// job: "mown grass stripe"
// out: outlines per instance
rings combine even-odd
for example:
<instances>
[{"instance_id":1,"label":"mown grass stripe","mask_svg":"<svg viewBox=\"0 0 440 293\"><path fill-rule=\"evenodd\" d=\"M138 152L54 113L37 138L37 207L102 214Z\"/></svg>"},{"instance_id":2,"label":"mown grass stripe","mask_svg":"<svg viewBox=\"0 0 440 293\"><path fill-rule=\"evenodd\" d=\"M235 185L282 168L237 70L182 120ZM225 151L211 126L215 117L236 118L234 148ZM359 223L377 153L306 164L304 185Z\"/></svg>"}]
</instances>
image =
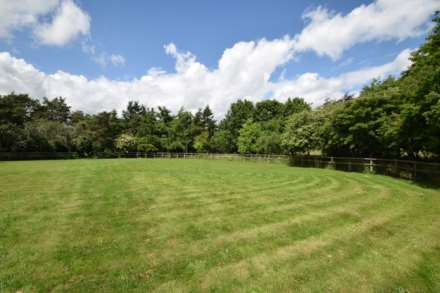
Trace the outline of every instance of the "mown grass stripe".
<instances>
[{"instance_id":1,"label":"mown grass stripe","mask_svg":"<svg viewBox=\"0 0 440 293\"><path fill-rule=\"evenodd\" d=\"M346 272L353 272L348 280L360 282L364 271L374 272L361 287L365 291L395 290L397 285L412 291L431 290L436 279L435 261L440 259L439 236L440 190L429 189L389 177L307 168L298 168L260 163L198 160L77 160L73 161L19 162L7 163L0 168L0 286L5 291L113 291L244 291L324 291L317 284L327 285L337 291L347 291L354 287L344 286ZM389 268L396 268L396 276L389 275L391 270L384 266L385 260L390 262ZM412 251L415 257L406 263L402 260ZM384 251L384 257L376 256L375 250Z\"/></svg>"},{"instance_id":2,"label":"mown grass stripe","mask_svg":"<svg viewBox=\"0 0 440 293\"><path fill-rule=\"evenodd\" d=\"M275 185L271 182L254 185L251 187L243 188L243 186L231 186L224 188L220 191L214 190L215 191L198 190L186 196L184 195L173 196L170 200L163 203L162 195L160 198L161 204L155 204L151 209L159 212L164 210L168 210L186 208L190 208L194 200L202 199L203 200L215 198L214 200L220 198L220 200L229 195L238 196L249 196L247 195L256 191L258 195L262 191L271 191L288 186L302 184L301 182L307 181L308 178L303 177L299 177L292 180L283 180L275 183ZM319 180L316 180L312 183L314 184ZM185 203L181 204L182 200ZM266 188L262 188L263 185ZM190 203L186 203L187 200Z\"/></svg>"},{"instance_id":3,"label":"mown grass stripe","mask_svg":"<svg viewBox=\"0 0 440 293\"><path fill-rule=\"evenodd\" d=\"M289 195L284 198L277 198L277 200L272 200L272 204L261 203L257 205L244 206L239 206L233 210L225 209L223 213L214 213L208 212L204 213L200 213L195 216L187 217L181 217L180 220L186 220L190 219L192 224L197 224L206 225L214 220L226 218L228 221L232 221L236 218L241 220L241 222L246 222L244 217L248 215L253 217L257 216L266 217L275 213L284 211L289 213L289 209L295 211L299 208L312 204L316 202L325 205L333 201L326 201L327 195L319 195L316 189L315 191L319 196L316 197L310 196L314 194L305 194L302 196L292 197ZM340 198L345 194L352 194L355 189L347 189L346 192L332 194L332 197ZM336 203L344 201L354 196L359 196L362 194L355 194L341 199L337 199ZM174 219L172 216L169 224L175 226ZM203 215L209 216L209 219L204 219ZM287 218L291 215L287 214ZM160 220L161 224L164 223ZM308 198L305 200L302 198ZM249 222L251 219L247 219ZM181 222L185 224L185 221ZM160 229L159 225L157 229Z\"/></svg>"},{"instance_id":4,"label":"mown grass stripe","mask_svg":"<svg viewBox=\"0 0 440 293\"><path fill-rule=\"evenodd\" d=\"M331 224L332 221L327 221L332 218L339 218L334 214L338 214L341 216L354 216L358 217L356 208L360 208L360 207L374 210L377 204L375 203L369 204L368 207L365 207L365 201L355 206L351 206L347 211L347 207L339 207L331 209L326 213L320 213L321 219L317 214L309 215L312 218L318 218L316 222L305 223L303 222L308 220L307 214L304 218L297 219L300 221L298 222L293 221L285 225L281 225L281 231L276 229L267 229L267 231L257 231L260 232L269 232L269 234L273 232L278 232L282 233L292 225L303 223L305 226L300 225L298 226L308 232L307 223L312 227L318 226L317 222L322 221ZM196 254L191 255L191 259L197 261L197 252L201 251L206 255L210 255L211 259L218 251L229 250L226 248L220 248L218 244L214 240L210 240L210 243L214 244L215 249L211 251L212 250L207 249L207 244L203 245L203 243L196 249L193 245L189 248ZM266 242L270 239L274 242L278 234L266 235L263 233L258 233L252 236L258 237L251 240L255 243ZM244 238L240 238L240 234L236 234L235 237L231 237L229 244L231 244L229 249L232 253L234 246L238 245L242 246L250 240L245 237L245 242L239 242ZM163 269L168 270L170 266L177 270L176 268L180 268L184 272L187 264L183 263L175 263L172 261L166 265L158 265ZM273 244L268 249L274 249L278 246L285 244L287 242L275 241L275 245ZM169 258L171 260L179 259L179 256L171 254ZM186 251L189 249L185 248L179 249L178 247L174 247L176 251L184 250ZM211 264L209 267L211 267L219 264L217 263ZM303 234L303 235L308 237L313 234ZM234 254L230 260L231 262L234 258ZM273 225L282 224L286 223L276 223ZM317 233L322 231L314 230ZM235 259L240 256L235 255ZM246 256L241 255L242 259ZM262 235L266 236L262 237Z\"/></svg>"},{"instance_id":5,"label":"mown grass stripe","mask_svg":"<svg viewBox=\"0 0 440 293\"><path fill-rule=\"evenodd\" d=\"M371 217L358 224L349 225L328 230L324 233L319 234L277 249L273 252L265 253L234 263L227 264L226 266L217 267L207 273L203 276L202 287L206 288L229 280L225 276L232 278L238 277L235 272L239 270L254 271L263 272L268 266L274 266L278 263L284 262L298 256L310 255L316 251L323 249L336 241L341 241L341 239L349 239L355 235L365 233L374 226L383 225L400 217L403 212L389 214L385 217Z\"/></svg>"},{"instance_id":6,"label":"mown grass stripe","mask_svg":"<svg viewBox=\"0 0 440 293\"><path fill-rule=\"evenodd\" d=\"M289 287L304 286L320 291L329 288L337 291L342 290L341 285L355 286L358 290L363 291L373 284L377 284L375 290L385 287L391 278L398 280L417 267L422 251L431 251L440 244L436 237L440 231L440 221L432 217L423 217L423 221L428 225L423 233L419 232L417 226L412 222L413 215L404 214L397 219L384 225L375 226L366 233L357 235L347 240L341 240L305 259L295 265L285 264L282 271L277 271L291 281L284 284L285 289ZM379 264L383 266L383 270L379 274L374 268ZM399 233L392 232L396 226L405 228ZM318 284L312 280L319 276L323 281ZM313 275L309 275L305 279L304 273L312 271ZM389 290L396 290L400 288L396 287ZM322 257L327 261L321 262ZM408 241L402 241L403 237ZM402 255L406 258L401 259Z\"/></svg>"}]
</instances>

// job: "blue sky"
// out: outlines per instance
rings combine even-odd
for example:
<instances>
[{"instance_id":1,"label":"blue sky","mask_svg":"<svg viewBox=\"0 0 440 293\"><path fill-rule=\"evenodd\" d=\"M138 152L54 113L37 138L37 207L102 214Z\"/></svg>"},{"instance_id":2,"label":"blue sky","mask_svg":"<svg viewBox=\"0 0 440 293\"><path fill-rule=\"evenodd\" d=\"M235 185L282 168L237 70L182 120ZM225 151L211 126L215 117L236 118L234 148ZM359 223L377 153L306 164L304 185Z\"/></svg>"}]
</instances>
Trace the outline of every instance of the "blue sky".
<instances>
[{"instance_id":1,"label":"blue sky","mask_svg":"<svg viewBox=\"0 0 440 293\"><path fill-rule=\"evenodd\" d=\"M228 104L239 98L249 98L255 101L271 97L281 100L298 94L316 105L324 98L336 98L345 92L356 92L372 78L398 73L409 65L407 58L409 51L418 47L424 40L429 29L431 16L440 6L440 0L314 1L252 1L248 0L234 1L117 1L41 0L27 1L0 0L0 66L0 70L6 77L0 79L0 94L10 91L27 92L35 97L63 95L76 108L89 112L123 108L128 100L138 100L150 106L165 105L175 110L181 106L193 110L208 104L222 114ZM33 81L31 70L37 78ZM221 59L225 65L220 67Z\"/></svg>"}]
</instances>

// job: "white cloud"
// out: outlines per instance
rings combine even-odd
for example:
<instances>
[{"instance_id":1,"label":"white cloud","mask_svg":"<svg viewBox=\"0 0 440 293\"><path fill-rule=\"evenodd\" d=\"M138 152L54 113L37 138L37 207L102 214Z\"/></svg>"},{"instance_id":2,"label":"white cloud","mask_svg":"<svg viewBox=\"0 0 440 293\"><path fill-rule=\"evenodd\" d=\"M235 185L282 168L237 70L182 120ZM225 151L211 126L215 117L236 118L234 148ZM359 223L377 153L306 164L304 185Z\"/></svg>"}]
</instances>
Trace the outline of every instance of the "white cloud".
<instances>
[{"instance_id":1,"label":"white cloud","mask_svg":"<svg viewBox=\"0 0 440 293\"><path fill-rule=\"evenodd\" d=\"M79 36L88 34L90 29L90 16L86 13L71 0L64 0L57 9L54 15L51 23L41 23L36 26L34 30L34 34L38 41L43 44L48 45L62 46L66 44Z\"/></svg>"},{"instance_id":2,"label":"white cloud","mask_svg":"<svg viewBox=\"0 0 440 293\"><path fill-rule=\"evenodd\" d=\"M194 55L192 53L188 52L183 53L178 51L174 43L169 43L164 46L165 52L169 55L176 59L176 61L175 68L177 72L182 72L189 68L191 65L195 63L196 59Z\"/></svg>"},{"instance_id":3,"label":"white cloud","mask_svg":"<svg viewBox=\"0 0 440 293\"><path fill-rule=\"evenodd\" d=\"M290 55L290 39L279 39L273 41L261 40L257 42L240 43L225 51L219 62L218 68L213 70L196 61L195 57L184 59L189 53L181 53L177 50L172 50L180 71L168 73L158 69L151 70L141 78L128 81L109 80L103 77L91 80L81 75L75 75L60 71L53 74L43 73L22 59L18 59L7 53L0 53L0 93L5 94L12 91L28 93L34 97L49 97L64 96L73 108L93 112L116 109L120 111L124 109L129 99L136 100L153 107L164 105L176 111L182 106L190 110L194 110L205 105L209 104L219 116L223 116L230 103L247 96L256 102L271 94L281 101L290 96L303 96L308 102L319 103L325 97L335 98L366 83L376 77L381 77L402 71L409 65L408 57L410 50L404 50L395 60L387 64L375 67L366 68L330 78L325 78L316 73L306 73L292 80L283 79L276 81L270 81L270 77L277 67L287 61ZM186 60L184 65L178 64L182 59Z\"/></svg>"},{"instance_id":4,"label":"white cloud","mask_svg":"<svg viewBox=\"0 0 440 293\"><path fill-rule=\"evenodd\" d=\"M120 54L110 54L103 51L97 50L91 41L90 29L91 17L77 5L74 0L0 0L0 39L11 39L15 31L27 28L32 32L35 39L39 44L57 46L63 46L82 35L86 35L81 44L83 52L90 56L93 61L103 66L110 64L117 66L123 66L125 63L125 58Z\"/></svg>"},{"instance_id":5,"label":"white cloud","mask_svg":"<svg viewBox=\"0 0 440 293\"><path fill-rule=\"evenodd\" d=\"M46 15L55 9L59 3L59 0L22 0L18 1L10 0L0 0L0 38L10 38L14 31L37 24L40 17Z\"/></svg>"},{"instance_id":6,"label":"white cloud","mask_svg":"<svg viewBox=\"0 0 440 293\"><path fill-rule=\"evenodd\" d=\"M95 55L96 53L96 49L94 45L89 41L82 41L81 46L83 52L90 55Z\"/></svg>"},{"instance_id":7,"label":"white cloud","mask_svg":"<svg viewBox=\"0 0 440 293\"><path fill-rule=\"evenodd\" d=\"M111 54L110 57L110 62L115 66L125 65L125 59L122 55L118 54Z\"/></svg>"},{"instance_id":8,"label":"white cloud","mask_svg":"<svg viewBox=\"0 0 440 293\"><path fill-rule=\"evenodd\" d=\"M90 56L91 59L96 63L102 66L102 67L106 67L108 64L112 64L114 66L121 66L125 65L126 59L125 61L125 57L119 54L109 54L103 51L99 52L96 48L91 42L91 40L87 40L89 41L83 41L81 45L82 49L83 52Z\"/></svg>"},{"instance_id":9,"label":"white cloud","mask_svg":"<svg viewBox=\"0 0 440 293\"><path fill-rule=\"evenodd\" d=\"M41 44L48 45L62 46L75 39L80 35L88 34L90 29L90 16L71 0L0 0L0 39L10 39L15 31L26 28L30 28L36 40ZM44 22L43 18L51 17L51 22Z\"/></svg>"},{"instance_id":10,"label":"white cloud","mask_svg":"<svg viewBox=\"0 0 440 293\"><path fill-rule=\"evenodd\" d=\"M197 57L190 52L179 51L175 44L171 43L164 46L165 53L175 58L175 72L168 72L158 68L151 68L144 76L126 81L111 80L104 77L93 79L60 71L50 74L42 72L22 59L18 59L9 53L0 53L0 93L4 94L12 91L28 93L34 97L49 97L64 96L74 109L79 109L91 112L116 109L120 111L125 107L129 99L137 100L151 107L163 105L175 111L183 106L190 111L209 104L219 116L223 115L231 103L241 98L247 98L256 101L272 96L282 101L290 96L302 96L309 102L318 104L325 98L336 98L348 91L356 91L373 78L399 73L409 65L409 50L404 50L392 61L384 65L363 68L332 77L323 77L314 72L308 72L292 79L286 79L282 73L281 78L275 81L270 79L276 70L290 61L303 51L312 49L319 54L337 58L347 49L357 43L378 40L395 39L399 40L419 34L430 15L439 4L439 0L414 1L379 0L367 6L361 5L346 15L332 14L321 7L307 13L310 21L301 33L294 37L286 36L280 39L239 42L224 51L216 68L212 69L197 61ZM92 43L83 42L83 51L98 63L104 66L108 64L122 65L126 62L122 55L99 52ZM52 24L56 23L56 15Z\"/></svg>"},{"instance_id":11,"label":"white cloud","mask_svg":"<svg viewBox=\"0 0 440 293\"><path fill-rule=\"evenodd\" d=\"M409 59L411 50L405 48L393 61L379 66L362 68L362 69L345 73L335 77L325 78L316 73L306 73L301 75L295 79L291 80L281 80L270 85L275 98L282 100L288 97L297 96L306 97L307 100L315 105L319 105L327 98L333 99L340 98L344 93L356 91L361 87L375 78L384 78L392 74L397 74L408 68L411 63Z\"/></svg>"},{"instance_id":12,"label":"white cloud","mask_svg":"<svg viewBox=\"0 0 440 293\"><path fill-rule=\"evenodd\" d=\"M354 9L346 15L331 13L325 8L319 7L306 13L304 17L309 22L299 35L295 36L295 51L313 50L320 55L326 55L334 59L338 59L344 51L359 43L371 41L392 40L390 39L401 40L419 35L425 32L428 27L425 22L436 10L440 9L440 0L378 0L368 5L362 5Z\"/></svg>"}]
</instances>

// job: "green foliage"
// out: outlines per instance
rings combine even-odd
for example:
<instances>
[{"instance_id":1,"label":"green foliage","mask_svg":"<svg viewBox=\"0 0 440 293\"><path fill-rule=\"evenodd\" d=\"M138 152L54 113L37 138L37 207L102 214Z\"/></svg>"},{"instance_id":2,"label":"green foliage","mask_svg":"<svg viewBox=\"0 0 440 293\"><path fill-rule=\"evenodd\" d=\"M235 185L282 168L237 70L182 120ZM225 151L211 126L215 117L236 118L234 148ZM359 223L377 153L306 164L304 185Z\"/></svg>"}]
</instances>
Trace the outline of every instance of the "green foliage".
<instances>
[{"instance_id":1,"label":"green foliage","mask_svg":"<svg viewBox=\"0 0 440 293\"><path fill-rule=\"evenodd\" d=\"M70 106L67 105L64 98L59 97L51 100L44 98L40 105L37 101L35 104L35 109L32 114L33 121L34 120L38 119L43 120L56 121L60 122L67 123L70 118Z\"/></svg>"},{"instance_id":2,"label":"green foliage","mask_svg":"<svg viewBox=\"0 0 440 293\"><path fill-rule=\"evenodd\" d=\"M196 137L195 136L194 146L195 150L200 153L208 152L210 149L210 144L209 135L207 131L203 131L203 132Z\"/></svg>"},{"instance_id":3,"label":"green foliage","mask_svg":"<svg viewBox=\"0 0 440 293\"><path fill-rule=\"evenodd\" d=\"M294 154L300 153L303 154L309 154L311 151L320 149L322 144L322 125L323 121L318 112L304 111L302 112L291 115L287 121L285 131L282 136L281 144L283 148L287 153Z\"/></svg>"},{"instance_id":4,"label":"green foliage","mask_svg":"<svg viewBox=\"0 0 440 293\"><path fill-rule=\"evenodd\" d=\"M440 154L440 126L438 122L439 112L440 74L440 19L437 15L434 19L436 25L426 42L419 49L412 53L412 64L406 72L399 79L389 78L382 81L375 80L363 89L359 97L355 99L341 100L337 109L333 108L326 114L325 129L322 136L324 140L322 152L333 155L370 156L397 158L438 158Z\"/></svg>"},{"instance_id":5,"label":"green foliage","mask_svg":"<svg viewBox=\"0 0 440 293\"><path fill-rule=\"evenodd\" d=\"M288 117L295 113L299 113L303 111L309 111L311 110L311 106L303 99L299 97L294 97L296 98L288 98L288 100L284 103L283 114L284 117Z\"/></svg>"},{"instance_id":6,"label":"green foliage","mask_svg":"<svg viewBox=\"0 0 440 293\"><path fill-rule=\"evenodd\" d=\"M233 143L234 139L233 136L230 131L226 130L219 130L214 133L214 134L210 141L210 146L212 151L220 153L230 153L234 152L235 148L235 146Z\"/></svg>"},{"instance_id":7,"label":"green foliage","mask_svg":"<svg viewBox=\"0 0 440 293\"><path fill-rule=\"evenodd\" d=\"M154 152L158 151L181 152L196 151L200 152L245 153L308 153L316 150L326 155L402 158L423 158L440 159L440 18L438 13L434 18L435 26L424 44L412 54L412 65L398 78L389 77L383 80L374 80L362 90L357 98L347 94L338 101L326 101L322 106L313 109L300 97L288 98L284 103L269 99L254 103L247 100L239 100L231 104L224 118L217 123L209 106L197 110L194 114L182 108L176 115L164 107L150 108L131 100L120 117L115 111L86 114L79 111L71 112L64 98L35 100L24 94L12 94L0 96L0 151L75 151L86 157L97 152L128 151Z\"/></svg>"},{"instance_id":8,"label":"green foliage","mask_svg":"<svg viewBox=\"0 0 440 293\"><path fill-rule=\"evenodd\" d=\"M86 127L90 127L91 132L94 145L94 149L98 151L102 151L106 149L114 149L114 141L122 131L123 127L122 123L118 117L116 111L111 112L101 112L93 116L90 121L86 121Z\"/></svg>"},{"instance_id":9,"label":"green foliage","mask_svg":"<svg viewBox=\"0 0 440 293\"><path fill-rule=\"evenodd\" d=\"M137 149L137 139L133 136L129 134L122 134L116 138L115 145L116 149L120 151L125 153L130 152L135 152Z\"/></svg>"},{"instance_id":10,"label":"green foliage","mask_svg":"<svg viewBox=\"0 0 440 293\"><path fill-rule=\"evenodd\" d=\"M26 150L39 151L56 151L60 152L71 151L73 131L72 127L66 125L55 121L45 120L38 120L26 123L24 130L23 142L22 143Z\"/></svg>"},{"instance_id":11,"label":"green foliage","mask_svg":"<svg viewBox=\"0 0 440 293\"><path fill-rule=\"evenodd\" d=\"M207 131L209 139L210 138L214 135L214 133L216 126L216 122L215 122L213 113L209 107L210 106L206 106L203 111L202 115L203 129Z\"/></svg>"},{"instance_id":12,"label":"green foliage","mask_svg":"<svg viewBox=\"0 0 440 293\"><path fill-rule=\"evenodd\" d=\"M230 132L231 138L231 148L234 153L237 149L237 141L239 136L239 132L242 127L247 120L254 117L255 108L252 102L245 100L239 100L236 102L231 104L230 108L227 113L224 119L220 124L220 129L225 130Z\"/></svg>"},{"instance_id":13,"label":"green foliage","mask_svg":"<svg viewBox=\"0 0 440 293\"><path fill-rule=\"evenodd\" d=\"M281 153L281 134L277 132L266 131L262 131L262 132L258 138L256 144L256 152L262 154L277 154Z\"/></svg>"},{"instance_id":14,"label":"green foliage","mask_svg":"<svg viewBox=\"0 0 440 293\"><path fill-rule=\"evenodd\" d=\"M383 97L380 95L361 95L361 97L344 104L343 108L335 112L331 119L333 135L342 139L336 141L340 144L332 147L336 148L340 148L351 155L358 156L382 156L399 155L398 150L391 142L396 141L395 132L390 128L398 125L391 123L390 118L393 118L393 114L398 110L398 105L395 104L395 100L388 97Z\"/></svg>"},{"instance_id":15,"label":"green foliage","mask_svg":"<svg viewBox=\"0 0 440 293\"><path fill-rule=\"evenodd\" d=\"M255 121L260 122L264 121L268 121L281 117L283 114L284 109L284 105L280 102L276 100L263 100L265 101L258 102L256 103L254 117Z\"/></svg>"},{"instance_id":16,"label":"green foliage","mask_svg":"<svg viewBox=\"0 0 440 293\"><path fill-rule=\"evenodd\" d=\"M139 152L147 152L147 153L159 151L155 144L157 144L157 141L155 141L154 137L137 137L136 140L136 150Z\"/></svg>"},{"instance_id":17,"label":"green foliage","mask_svg":"<svg viewBox=\"0 0 440 293\"><path fill-rule=\"evenodd\" d=\"M254 122L250 118L243 126L240 130L239 134L238 143L238 152L243 154L248 153L258 153L258 141L262 135L262 131L261 124Z\"/></svg>"},{"instance_id":18,"label":"green foliage","mask_svg":"<svg viewBox=\"0 0 440 293\"><path fill-rule=\"evenodd\" d=\"M193 117L191 113L181 108L177 115L171 123L170 128L171 142L168 146L169 151L188 152L191 148L192 143L193 139L192 132L192 123Z\"/></svg>"},{"instance_id":19,"label":"green foliage","mask_svg":"<svg viewBox=\"0 0 440 293\"><path fill-rule=\"evenodd\" d=\"M37 100L32 100L28 95L24 94L18 94L12 93L8 95L0 96L0 121L2 125L8 123L22 127L26 121L30 121L31 116L38 104Z\"/></svg>"},{"instance_id":20,"label":"green foliage","mask_svg":"<svg viewBox=\"0 0 440 293\"><path fill-rule=\"evenodd\" d=\"M0 151L14 151L14 152L26 150L26 148L23 142L24 130L17 125L12 123L2 123L0 126Z\"/></svg>"},{"instance_id":21,"label":"green foliage","mask_svg":"<svg viewBox=\"0 0 440 293\"><path fill-rule=\"evenodd\" d=\"M237 151L240 131L247 120L254 119L261 131L248 151L256 153L281 153L281 137L284 127L286 113L294 112L310 108L301 98L288 99L285 104L272 100L263 101L256 104L246 100L240 100L232 104L224 119L217 125L214 115L209 106L199 109L194 115L190 112L182 109L175 116L166 107L148 108L136 102L130 101L120 117L115 111L98 113L93 115L85 114L80 111L70 112L70 107L66 105L64 98L44 99L40 102L25 95L11 94L0 98L0 103L3 107L0 111L0 151L44 151L67 150L75 151L84 156L92 156L95 152L128 151L137 151L148 152L161 151L180 152L191 151L232 153ZM42 131L49 125L56 125L60 131ZM27 129L41 123L40 131L31 132ZM131 138L128 142L126 134ZM66 135L61 140L60 135ZM53 133L56 137L50 138Z\"/></svg>"},{"instance_id":22,"label":"green foliage","mask_svg":"<svg viewBox=\"0 0 440 293\"><path fill-rule=\"evenodd\" d=\"M146 110L145 106L144 106L140 104L136 101L129 101L129 102L126 109L122 112L122 116L124 121L124 127L127 132L133 134L131 135L136 135L138 131L139 131L143 121Z\"/></svg>"}]
</instances>

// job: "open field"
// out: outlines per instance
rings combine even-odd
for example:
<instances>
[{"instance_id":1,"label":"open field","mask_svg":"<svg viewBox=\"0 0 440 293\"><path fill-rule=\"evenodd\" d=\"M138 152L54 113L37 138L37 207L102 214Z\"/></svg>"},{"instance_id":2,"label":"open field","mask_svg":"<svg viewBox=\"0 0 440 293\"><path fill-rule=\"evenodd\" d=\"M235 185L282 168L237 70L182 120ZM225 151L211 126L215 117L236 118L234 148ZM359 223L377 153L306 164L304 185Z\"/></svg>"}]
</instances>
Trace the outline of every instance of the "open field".
<instances>
[{"instance_id":1,"label":"open field","mask_svg":"<svg viewBox=\"0 0 440 293\"><path fill-rule=\"evenodd\" d=\"M296 168L275 164L215 160L115 159L111 160L88 160L0 162L0 291L83 291L103 292L128 290L174 292L197 291L280 291L407 292L440 292L440 190L423 188L409 182L382 176L317 169Z\"/></svg>"}]
</instances>

